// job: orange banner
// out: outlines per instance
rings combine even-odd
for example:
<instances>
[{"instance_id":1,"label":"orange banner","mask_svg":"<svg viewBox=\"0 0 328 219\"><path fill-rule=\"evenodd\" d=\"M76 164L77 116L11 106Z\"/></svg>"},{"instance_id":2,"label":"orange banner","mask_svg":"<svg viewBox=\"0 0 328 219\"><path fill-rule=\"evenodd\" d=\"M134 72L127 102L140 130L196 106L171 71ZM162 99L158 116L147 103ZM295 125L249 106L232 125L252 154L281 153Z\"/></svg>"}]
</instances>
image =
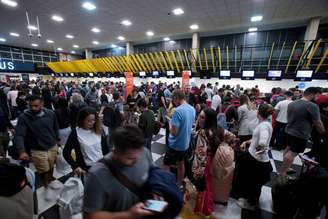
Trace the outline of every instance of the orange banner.
<instances>
[{"instance_id":1,"label":"orange banner","mask_svg":"<svg viewBox=\"0 0 328 219\"><path fill-rule=\"evenodd\" d=\"M127 99L128 95L132 94L130 95L132 95L133 90L134 86L133 81L133 73L131 72L125 72L126 84L125 96Z\"/></svg>"},{"instance_id":2,"label":"orange banner","mask_svg":"<svg viewBox=\"0 0 328 219\"><path fill-rule=\"evenodd\" d=\"M189 87L189 72L191 71L182 71L182 90L185 91L187 90L185 89Z\"/></svg>"}]
</instances>

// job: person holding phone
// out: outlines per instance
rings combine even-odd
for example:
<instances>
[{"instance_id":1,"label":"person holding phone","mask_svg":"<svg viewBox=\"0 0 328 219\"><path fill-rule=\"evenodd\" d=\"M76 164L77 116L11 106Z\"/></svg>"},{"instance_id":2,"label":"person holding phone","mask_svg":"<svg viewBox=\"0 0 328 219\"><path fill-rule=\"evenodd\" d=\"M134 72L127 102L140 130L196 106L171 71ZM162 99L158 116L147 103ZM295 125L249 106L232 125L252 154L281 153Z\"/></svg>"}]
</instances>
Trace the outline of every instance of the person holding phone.
<instances>
[{"instance_id":1,"label":"person holding phone","mask_svg":"<svg viewBox=\"0 0 328 219\"><path fill-rule=\"evenodd\" d=\"M257 115L259 122L253 133L252 139L244 142L240 146L244 153L243 153L237 157L236 162L235 172L232 190L232 196L237 199L243 198L243 200L238 201L238 205L243 208L254 209L258 204L262 186L270 180L270 174L272 171L272 166L271 166L268 153L270 141L272 134L272 126L268 119L268 117L272 114L273 110L272 106L267 104L263 104L259 107Z\"/></svg>"}]
</instances>

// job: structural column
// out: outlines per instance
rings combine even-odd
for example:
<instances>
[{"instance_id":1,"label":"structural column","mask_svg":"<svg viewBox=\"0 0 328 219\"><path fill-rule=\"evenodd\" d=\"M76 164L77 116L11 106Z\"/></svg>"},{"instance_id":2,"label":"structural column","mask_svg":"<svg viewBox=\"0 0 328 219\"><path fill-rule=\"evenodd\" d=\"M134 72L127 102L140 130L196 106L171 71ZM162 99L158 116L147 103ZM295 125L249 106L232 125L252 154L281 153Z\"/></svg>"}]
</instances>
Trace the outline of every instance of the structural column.
<instances>
[{"instance_id":1,"label":"structural column","mask_svg":"<svg viewBox=\"0 0 328 219\"><path fill-rule=\"evenodd\" d=\"M199 49L200 42L199 35L199 34L200 33L196 32L192 34L192 54L195 60L197 60L197 49ZM196 69L193 69L193 71L196 71Z\"/></svg>"},{"instance_id":2,"label":"structural column","mask_svg":"<svg viewBox=\"0 0 328 219\"><path fill-rule=\"evenodd\" d=\"M91 50L89 49L85 49L85 55L86 59L92 59L93 58L93 54Z\"/></svg>"},{"instance_id":3,"label":"structural column","mask_svg":"<svg viewBox=\"0 0 328 219\"><path fill-rule=\"evenodd\" d=\"M127 42L126 45L126 55L130 55L134 53L133 43L131 42Z\"/></svg>"},{"instance_id":4,"label":"structural column","mask_svg":"<svg viewBox=\"0 0 328 219\"><path fill-rule=\"evenodd\" d=\"M318 29L320 22L320 17L314 17L316 18L311 18L311 19L308 24L306 30L304 37L305 44L306 48L310 45L313 40L315 40L317 35Z\"/></svg>"}]
</instances>

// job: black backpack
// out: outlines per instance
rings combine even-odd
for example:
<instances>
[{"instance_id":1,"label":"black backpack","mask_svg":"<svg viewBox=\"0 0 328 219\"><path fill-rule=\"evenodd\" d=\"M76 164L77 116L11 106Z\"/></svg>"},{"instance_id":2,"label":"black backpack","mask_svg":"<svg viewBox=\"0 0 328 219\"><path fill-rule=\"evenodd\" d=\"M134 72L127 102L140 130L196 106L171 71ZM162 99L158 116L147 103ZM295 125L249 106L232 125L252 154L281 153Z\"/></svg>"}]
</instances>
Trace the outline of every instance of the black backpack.
<instances>
[{"instance_id":1,"label":"black backpack","mask_svg":"<svg viewBox=\"0 0 328 219\"><path fill-rule=\"evenodd\" d=\"M122 115L121 114L116 103L112 102L108 103L110 104L107 104L103 112L103 124L108 127L112 128L116 128L122 125L123 121Z\"/></svg>"}]
</instances>

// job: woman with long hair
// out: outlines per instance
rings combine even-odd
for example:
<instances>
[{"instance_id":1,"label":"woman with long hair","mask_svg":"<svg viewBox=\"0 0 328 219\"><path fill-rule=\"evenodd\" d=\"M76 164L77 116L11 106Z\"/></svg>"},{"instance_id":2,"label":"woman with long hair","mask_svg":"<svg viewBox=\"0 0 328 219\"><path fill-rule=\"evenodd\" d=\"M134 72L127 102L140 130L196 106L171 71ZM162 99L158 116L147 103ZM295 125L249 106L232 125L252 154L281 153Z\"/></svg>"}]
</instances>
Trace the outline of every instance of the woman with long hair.
<instances>
[{"instance_id":1,"label":"woman with long hair","mask_svg":"<svg viewBox=\"0 0 328 219\"><path fill-rule=\"evenodd\" d=\"M257 115L259 122L254 131L251 139L241 144L240 148L245 152L238 156L236 160L234 180L233 179L232 196L236 199L243 199L238 201L238 205L243 208L254 209L258 204L262 186L270 180L270 176L272 169L268 153L269 149L269 146L272 134L272 126L268 119L271 114L272 114L273 110L272 106L267 104L263 104L259 106Z\"/></svg>"},{"instance_id":2,"label":"woman with long hair","mask_svg":"<svg viewBox=\"0 0 328 219\"><path fill-rule=\"evenodd\" d=\"M195 152L195 157L193 161L192 169L193 173L193 177L199 186L198 189L197 199L194 211L205 215L209 215L213 212L214 208L214 196L212 178L213 178L211 169L213 159L218 147L223 140L224 136L224 129L217 126L216 117L216 112L212 109L203 109L199 115L197 122L197 140Z\"/></svg>"},{"instance_id":3,"label":"woman with long hair","mask_svg":"<svg viewBox=\"0 0 328 219\"><path fill-rule=\"evenodd\" d=\"M247 140L251 139L253 129L257 122L256 106L250 102L250 98L246 95L242 95L240 98L240 106L238 109L238 136L241 142L247 141Z\"/></svg>"},{"instance_id":4,"label":"woman with long hair","mask_svg":"<svg viewBox=\"0 0 328 219\"><path fill-rule=\"evenodd\" d=\"M99 119L97 111L91 107L84 107L79 111L77 119L77 127L71 131L65 146L63 153L65 160L69 163L73 170L78 175L86 171L96 162L109 152L106 143L106 139L102 137L103 133L101 123ZM73 149L74 149L76 157L74 160L71 154Z\"/></svg>"}]
</instances>

